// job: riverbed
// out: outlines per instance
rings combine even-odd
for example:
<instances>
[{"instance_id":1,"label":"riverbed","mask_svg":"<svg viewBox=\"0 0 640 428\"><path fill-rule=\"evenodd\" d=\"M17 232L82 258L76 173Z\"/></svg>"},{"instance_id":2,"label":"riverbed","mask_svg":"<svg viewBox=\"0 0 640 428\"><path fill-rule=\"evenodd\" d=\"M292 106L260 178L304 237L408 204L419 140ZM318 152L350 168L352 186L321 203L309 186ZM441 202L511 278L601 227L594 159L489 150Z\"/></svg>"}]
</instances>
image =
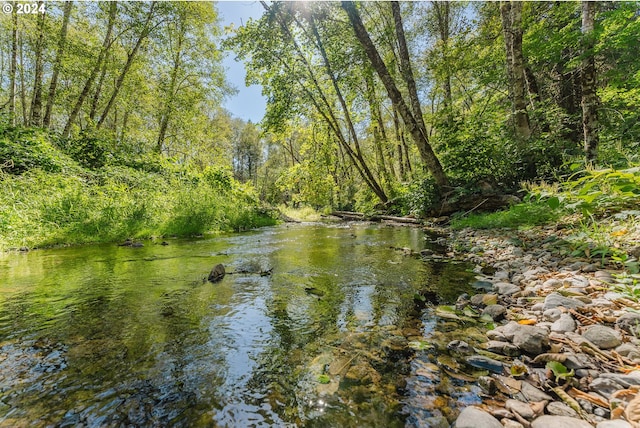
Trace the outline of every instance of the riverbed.
<instances>
[{"instance_id":1,"label":"riverbed","mask_svg":"<svg viewBox=\"0 0 640 428\"><path fill-rule=\"evenodd\" d=\"M433 317L434 305L454 302L473 280L469 265L440 257L420 257L420 251L437 255L444 249L420 228L353 223L349 224L289 224L241 233L187 240L169 239L167 245L148 241L140 248L101 245L41 250L0 255L0 426L349 426L416 426L433 417L453 419L456 407L480 402L474 386L439 376L444 363L436 359L438 346L462 333ZM213 265L223 263L228 273L218 284L204 281Z\"/></svg>"}]
</instances>

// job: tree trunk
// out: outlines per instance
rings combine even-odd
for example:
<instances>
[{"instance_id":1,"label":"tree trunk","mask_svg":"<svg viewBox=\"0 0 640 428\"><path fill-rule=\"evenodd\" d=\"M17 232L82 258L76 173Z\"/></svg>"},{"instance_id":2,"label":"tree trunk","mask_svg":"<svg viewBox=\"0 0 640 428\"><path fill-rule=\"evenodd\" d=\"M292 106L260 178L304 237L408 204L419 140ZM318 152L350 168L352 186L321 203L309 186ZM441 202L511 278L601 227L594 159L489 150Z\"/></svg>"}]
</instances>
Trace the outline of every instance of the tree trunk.
<instances>
[{"instance_id":1,"label":"tree trunk","mask_svg":"<svg viewBox=\"0 0 640 428\"><path fill-rule=\"evenodd\" d=\"M347 13L355 34L371 63L384 85L390 98L409 130L418 148L423 161L433 176L438 186L443 187L448 186L448 181L440 163L428 142L422 116L416 118L406 103L376 48L363 24L354 2L348 1L342 1L342 7ZM419 105L415 103L414 95L410 95L414 111L420 112ZM408 57L401 60L408 64ZM403 37L403 31L396 36ZM405 72L411 70L405 68Z\"/></svg>"},{"instance_id":2,"label":"tree trunk","mask_svg":"<svg viewBox=\"0 0 640 428\"><path fill-rule=\"evenodd\" d=\"M582 117L584 141L584 150L587 163L591 163L595 162L597 154L597 147L599 138L598 129L598 110L599 101L596 91L596 76L595 61L593 50L595 42L594 37L594 31L595 11L596 3L591 1L582 1L582 37L583 55L581 77L581 86L582 98L581 102L582 110Z\"/></svg>"},{"instance_id":3,"label":"tree trunk","mask_svg":"<svg viewBox=\"0 0 640 428\"><path fill-rule=\"evenodd\" d=\"M509 92L511 96L512 105L512 109L514 116L514 124L516 135L519 140L527 140L531 135L530 123L526 107L526 82L522 49L522 3L518 1L508 2L501 2L501 14L503 31L505 42L505 49L507 60L507 74L509 78Z\"/></svg>"},{"instance_id":4,"label":"tree trunk","mask_svg":"<svg viewBox=\"0 0 640 428\"><path fill-rule=\"evenodd\" d=\"M17 38L18 18L16 7L14 8L12 14L12 29L11 36L12 44L9 77L10 82L9 95L9 115L12 127L16 125L15 111L16 105L16 84L17 62L17 58L18 42Z\"/></svg>"},{"instance_id":5,"label":"tree trunk","mask_svg":"<svg viewBox=\"0 0 640 428\"><path fill-rule=\"evenodd\" d=\"M171 73L169 87L166 96L166 103L160 118L160 127L156 145L156 151L160 154L162 151L162 147L164 143L171 115L173 110L173 106L178 76L181 67L182 49L185 33L184 21L182 21L179 29L176 51L173 60L173 67Z\"/></svg>"},{"instance_id":6,"label":"tree trunk","mask_svg":"<svg viewBox=\"0 0 640 428\"><path fill-rule=\"evenodd\" d=\"M44 39L44 27L46 15L45 13L40 13L37 18L38 22L38 35L35 47L35 58L34 81L34 86L31 106L30 123L33 126L42 126L42 87L43 61ZM42 1L38 1L38 6L39 10L43 3Z\"/></svg>"},{"instance_id":7,"label":"tree trunk","mask_svg":"<svg viewBox=\"0 0 640 428\"><path fill-rule=\"evenodd\" d=\"M90 121L94 121L96 116L101 93L107 71L110 56L108 52L106 56L103 61L102 68L94 94L92 100L91 108L89 114Z\"/></svg>"},{"instance_id":8,"label":"tree trunk","mask_svg":"<svg viewBox=\"0 0 640 428\"><path fill-rule=\"evenodd\" d=\"M388 199L386 194L376 178L374 177L365 160L360 147L357 134L355 130L347 104L338 85L337 80L333 71L316 26L312 16L310 20L313 33L316 39L317 44L324 62L327 73L329 76L343 111L347 125L355 147L355 156L359 161L363 172L373 191L384 204Z\"/></svg>"},{"instance_id":9,"label":"tree trunk","mask_svg":"<svg viewBox=\"0 0 640 428\"><path fill-rule=\"evenodd\" d=\"M28 125L28 114L26 98L26 85L25 72L24 49L24 32L21 32L19 39L19 60L20 68L19 66L20 78L20 93L22 116L22 125Z\"/></svg>"},{"instance_id":10,"label":"tree trunk","mask_svg":"<svg viewBox=\"0 0 640 428\"><path fill-rule=\"evenodd\" d=\"M66 1L63 10L63 18L56 52L56 56L53 65L52 75L48 92L48 96L43 121L43 126L48 128L50 126L52 110L54 103L56 93L58 77L66 44L67 33L73 2L71 1Z\"/></svg>"},{"instance_id":11,"label":"tree trunk","mask_svg":"<svg viewBox=\"0 0 640 428\"><path fill-rule=\"evenodd\" d=\"M155 1L151 3L144 25L132 50L127 55L127 60L117 80L113 91L96 127L99 129L103 124L107 117L120 91L125 78L143 42L149 35L151 31L151 20L153 19L156 3Z\"/></svg>"},{"instance_id":12,"label":"tree trunk","mask_svg":"<svg viewBox=\"0 0 640 428\"><path fill-rule=\"evenodd\" d=\"M446 115L449 124L452 120L451 112L452 102L451 77L451 72L447 64L447 57L449 49L450 28L451 24L450 13L450 3L447 1L432 1L432 6L435 12L441 44L441 52L445 66L445 74L443 82L444 98L444 105L447 110Z\"/></svg>"},{"instance_id":13,"label":"tree trunk","mask_svg":"<svg viewBox=\"0 0 640 428\"><path fill-rule=\"evenodd\" d=\"M117 2L110 2L109 11L109 15L106 34L97 60L80 94L68 119L63 132L63 136L69 136L70 130L78 115L87 96L88 96L94 81L99 71L112 42L111 37L112 32L116 17L117 7Z\"/></svg>"}]
</instances>

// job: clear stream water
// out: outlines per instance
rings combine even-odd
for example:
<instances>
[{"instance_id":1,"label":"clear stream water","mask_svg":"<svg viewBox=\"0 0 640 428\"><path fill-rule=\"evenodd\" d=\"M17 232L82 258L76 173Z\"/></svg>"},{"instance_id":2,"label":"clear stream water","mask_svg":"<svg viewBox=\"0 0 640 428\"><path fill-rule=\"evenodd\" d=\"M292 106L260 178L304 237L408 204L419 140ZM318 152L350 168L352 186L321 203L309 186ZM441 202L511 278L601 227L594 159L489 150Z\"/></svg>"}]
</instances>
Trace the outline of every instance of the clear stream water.
<instances>
[{"instance_id":1,"label":"clear stream water","mask_svg":"<svg viewBox=\"0 0 640 428\"><path fill-rule=\"evenodd\" d=\"M432 319L428 303L451 302L469 287L468 265L444 261L426 261L396 248L407 247L417 251L436 245L418 228L363 224L290 224L243 233L191 240L169 240L169 246L146 243L143 249L105 245L43 250L0 255L0 426L90 426L248 427L253 426L428 426L429 416L448 414L442 409L473 401L478 397L472 386L443 377L434 350L412 351L405 344L414 339L445 343L456 335L449 324ZM215 285L202 280L216 263L223 263L228 271L249 271L228 275ZM259 272L271 269L273 274L262 277Z\"/></svg>"}]
</instances>

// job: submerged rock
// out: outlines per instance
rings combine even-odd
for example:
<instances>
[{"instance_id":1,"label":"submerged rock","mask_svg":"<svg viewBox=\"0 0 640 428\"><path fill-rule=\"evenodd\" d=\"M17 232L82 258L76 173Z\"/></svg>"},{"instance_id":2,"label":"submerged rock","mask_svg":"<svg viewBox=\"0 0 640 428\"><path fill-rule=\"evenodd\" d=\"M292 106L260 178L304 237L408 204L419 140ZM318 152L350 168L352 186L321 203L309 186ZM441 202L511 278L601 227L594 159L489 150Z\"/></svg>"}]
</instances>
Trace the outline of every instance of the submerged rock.
<instances>
[{"instance_id":1,"label":"submerged rock","mask_svg":"<svg viewBox=\"0 0 640 428\"><path fill-rule=\"evenodd\" d=\"M213 282L217 282L223 279L225 275L225 270L224 265L220 264L218 264L214 266L214 267L211 271L208 277L208 281Z\"/></svg>"}]
</instances>

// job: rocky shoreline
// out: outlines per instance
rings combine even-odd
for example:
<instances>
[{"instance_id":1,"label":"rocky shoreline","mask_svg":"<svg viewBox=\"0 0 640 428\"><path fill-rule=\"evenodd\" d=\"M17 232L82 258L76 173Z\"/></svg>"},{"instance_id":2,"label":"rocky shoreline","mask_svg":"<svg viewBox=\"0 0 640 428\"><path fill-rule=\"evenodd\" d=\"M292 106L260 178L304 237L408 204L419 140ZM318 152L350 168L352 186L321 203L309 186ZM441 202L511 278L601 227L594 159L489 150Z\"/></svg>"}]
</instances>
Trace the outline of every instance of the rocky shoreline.
<instances>
[{"instance_id":1,"label":"rocky shoreline","mask_svg":"<svg viewBox=\"0 0 640 428\"><path fill-rule=\"evenodd\" d=\"M481 356L463 341L449 344L468 365L488 370L489 374L476 379L482 390L482 404L463 408L453 426L457 428L547 428L618 428L640 428L640 304L628 297L635 287L640 291L640 277L627 275L609 265L602 266L598 261L563 256L558 250L558 236L562 234L555 225L522 231L509 230L454 230L446 241L453 255L475 263L478 276L474 285L477 295L461 295L456 304L456 311L471 310L494 320L494 328L486 332L486 341L478 346L483 349ZM625 236L630 255L639 248L640 228Z\"/></svg>"}]
</instances>

